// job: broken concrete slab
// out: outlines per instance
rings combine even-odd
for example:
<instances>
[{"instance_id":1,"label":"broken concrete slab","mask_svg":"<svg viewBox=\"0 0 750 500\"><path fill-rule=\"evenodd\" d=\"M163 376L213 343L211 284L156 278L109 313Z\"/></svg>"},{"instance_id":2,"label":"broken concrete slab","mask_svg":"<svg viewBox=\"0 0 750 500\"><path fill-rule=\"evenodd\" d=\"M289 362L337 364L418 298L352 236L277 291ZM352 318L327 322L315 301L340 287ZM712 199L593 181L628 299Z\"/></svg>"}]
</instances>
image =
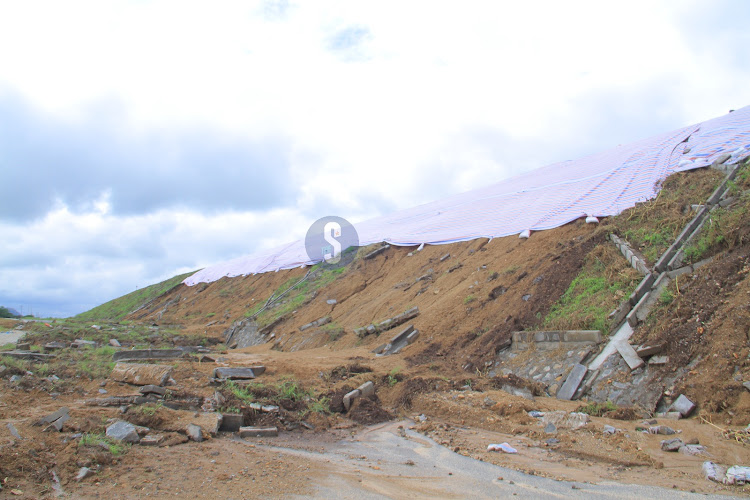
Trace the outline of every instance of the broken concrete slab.
<instances>
[{"instance_id":1,"label":"broken concrete slab","mask_svg":"<svg viewBox=\"0 0 750 500\"><path fill-rule=\"evenodd\" d=\"M141 440L134 425L128 422L119 419L118 421L107 427L105 432L106 436L121 442L136 444Z\"/></svg>"},{"instance_id":2,"label":"broken concrete slab","mask_svg":"<svg viewBox=\"0 0 750 500\"><path fill-rule=\"evenodd\" d=\"M197 425L191 423L186 426L186 434L190 440L197 442L202 442L204 439L203 433L201 427Z\"/></svg>"},{"instance_id":3,"label":"broken concrete slab","mask_svg":"<svg viewBox=\"0 0 750 500\"><path fill-rule=\"evenodd\" d=\"M358 389L356 389L351 391L344 396L342 400L345 411L347 411L350 409L351 405L355 399L361 396L361 391Z\"/></svg>"},{"instance_id":4,"label":"broken concrete slab","mask_svg":"<svg viewBox=\"0 0 750 500\"><path fill-rule=\"evenodd\" d=\"M94 348L98 346L98 343L94 341L87 340L81 339L75 339L70 345L71 348L81 348L85 347Z\"/></svg>"},{"instance_id":5,"label":"broken concrete slab","mask_svg":"<svg viewBox=\"0 0 750 500\"><path fill-rule=\"evenodd\" d=\"M220 425L219 431L224 432L238 432L244 423L244 417L242 414L234 413L223 413L222 416L221 427Z\"/></svg>"},{"instance_id":6,"label":"broken concrete slab","mask_svg":"<svg viewBox=\"0 0 750 500\"><path fill-rule=\"evenodd\" d=\"M391 246L386 244L370 252L364 256L364 260L368 260L372 259L386 251Z\"/></svg>"},{"instance_id":7,"label":"broken concrete slab","mask_svg":"<svg viewBox=\"0 0 750 500\"><path fill-rule=\"evenodd\" d=\"M51 414L44 417L35 423L35 425L48 425L53 423L61 419L64 419L63 422L69 418L69 408L63 407L56 411Z\"/></svg>"},{"instance_id":8,"label":"broken concrete slab","mask_svg":"<svg viewBox=\"0 0 750 500\"><path fill-rule=\"evenodd\" d=\"M637 353L639 357L644 358L660 353L664 349L665 345L664 343L659 343L661 344L643 345L636 349L636 353Z\"/></svg>"},{"instance_id":9,"label":"broken concrete slab","mask_svg":"<svg viewBox=\"0 0 750 500\"><path fill-rule=\"evenodd\" d=\"M161 386L165 385L168 381L174 367L167 365L131 363L126 363L118 362L113 369L109 378L118 382L122 382L134 385L154 385Z\"/></svg>"},{"instance_id":10,"label":"broken concrete slab","mask_svg":"<svg viewBox=\"0 0 750 500\"><path fill-rule=\"evenodd\" d=\"M34 352L24 351L6 351L1 354L4 356L10 357L18 359L25 359L33 361L46 361L55 358L55 355L51 354L46 354Z\"/></svg>"},{"instance_id":11,"label":"broken concrete slab","mask_svg":"<svg viewBox=\"0 0 750 500\"><path fill-rule=\"evenodd\" d=\"M395 354L401 351L403 348L412 343L419 337L419 330L414 329L413 325L410 325L403 330L389 341L381 352L376 355L381 356Z\"/></svg>"},{"instance_id":12,"label":"broken concrete slab","mask_svg":"<svg viewBox=\"0 0 750 500\"><path fill-rule=\"evenodd\" d=\"M324 316L326 317L319 318L319 319L307 324L300 326L299 329L300 331L304 331L310 328L322 326L331 322L331 317L329 316Z\"/></svg>"},{"instance_id":13,"label":"broken concrete slab","mask_svg":"<svg viewBox=\"0 0 750 500\"><path fill-rule=\"evenodd\" d=\"M54 341L52 342L48 342L48 343L44 345L44 348L45 352L50 352L48 351L63 349L69 347L69 344L62 342L58 341Z\"/></svg>"},{"instance_id":14,"label":"broken concrete slab","mask_svg":"<svg viewBox=\"0 0 750 500\"><path fill-rule=\"evenodd\" d=\"M680 395L672 404L667 411L677 411L685 418L689 417L691 413L692 413L696 406L693 402L684 395Z\"/></svg>"},{"instance_id":15,"label":"broken concrete slab","mask_svg":"<svg viewBox=\"0 0 750 500\"><path fill-rule=\"evenodd\" d=\"M213 377L218 379L239 380L245 380L254 379L256 376L255 370L248 367L216 367L213 372Z\"/></svg>"},{"instance_id":16,"label":"broken concrete slab","mask_svg":"<svg viewBox=\"0 0 750 500\"><path fill-rule=\"evenodd\" d=\"M254 427L249 426L247 427L240 427L239 433L241 438L252 437L278 437L278 431L277 427L270 427L266 428Z\"/></svg>"},{"instance_id":17,"label":"broken concrete slab","mask_svg":"<svg viewBox=\"0 0 750 500\"><path fill-rule=\"evenodd\" d=\"M631 371L636 369L644 365L646 363L638 355L626 339L622 339L615 342L615 348L620 354L628 365Z\"/></svg>"},{"instance_id":18,"label":"broken concrete slab","mask_svg":"<svg viewBox=\"0 0 750 500\"><path fill-rule=\"evenodd\" d=\"M140 349L138 350L124 350L113 353L113 361L146 360L173 359L181 358L185 355L185 351L181 349Z\"/></svg>"},{"instance_id":19,"label":"broken concrete slab","mask_svg":"<svg viewBox=\"0 0 750 500\"><path fill-rule=\"evenodd\" d=\"M536 348L545 349L555 349L559 348L561 343L574 343L578 345L592 345L600 343L602 340L601 332L597 330L573 330L569 331L521 331L513 332L511 336L512 340L512 348L515 350L521 350L529 348L533 343Z\"/></svg>"},{"instance_id":20,"label":"broken concrete slab","mask_svg":"<svg viewBox=\"0 0 750 500\"><path fill-rule=\"evenodd\" d=\"M16 350L21 351L29 351L31 347L31 343L29 342L17 342L16 345Z\"/></svg>"},{"instance_id":21,"label":"broken concrete slab","mask_svg":"<svg viewBox=\"0 0 750 500\"><path fill-rule=\"evenodd\" d=\"M651 365L665 365L667 364L669 360L669 356L653 356L649 359L648 364Z\"/></svg>"},{"instance_id":22,"label":"broken concrete slab","mask_svg":"<svg viewBox=\"0 0 750 500\"><path fill-rule=\"evenodd\" d=\"M151 384L140 387L139 392L145 395L151 394L155 394L159 396L165 396L166 392L166 388L156 385Z\"/></svg>"},{"instance_id":23,"label":"broken concrete slab","mask_svg":"<svg viewBox=\"0 0 750 500\"><path fill-rule=\"evenodd\" d=\"M586 374L588 370L586 366L579 363L575 365L556 395L557 399L571 400Z\"/></svg>"},{"instance_id":24,"label":"broken concrete slab","mask_svg":"<svg viewBox=\"0 0 750 500\"><path fill-rule=\"evenodd\" d=\"M363 397L370 397L374 395L375 393L375 387L372 381L367 381L358 387L358 389L361 393L362 398Z\"/></svg>"}]
</instances>

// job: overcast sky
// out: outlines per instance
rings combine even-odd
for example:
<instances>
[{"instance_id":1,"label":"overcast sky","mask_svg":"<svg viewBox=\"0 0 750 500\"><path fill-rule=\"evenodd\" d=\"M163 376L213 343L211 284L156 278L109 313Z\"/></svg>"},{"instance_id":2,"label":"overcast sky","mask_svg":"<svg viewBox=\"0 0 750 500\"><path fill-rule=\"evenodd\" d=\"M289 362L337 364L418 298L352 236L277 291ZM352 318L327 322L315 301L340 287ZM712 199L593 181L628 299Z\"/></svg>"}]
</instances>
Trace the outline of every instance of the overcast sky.
<instances>
[{"instance_id":1,"label":"overcast sky","mask_svg":"<svg viewBox=\"0 0 750 500\"><path fill-rule=\"evenodd\" d=\"M118 2L0 1L0 304L47 316L67 316L174 275L304 237L307 227L320 216L337 215L355 222L498 181L536 167L581 156L720 115L750 103L750 2L743 0L593 2L575 1L319 1L203 2L135 0Z\"/></svg>"}]
</instances>

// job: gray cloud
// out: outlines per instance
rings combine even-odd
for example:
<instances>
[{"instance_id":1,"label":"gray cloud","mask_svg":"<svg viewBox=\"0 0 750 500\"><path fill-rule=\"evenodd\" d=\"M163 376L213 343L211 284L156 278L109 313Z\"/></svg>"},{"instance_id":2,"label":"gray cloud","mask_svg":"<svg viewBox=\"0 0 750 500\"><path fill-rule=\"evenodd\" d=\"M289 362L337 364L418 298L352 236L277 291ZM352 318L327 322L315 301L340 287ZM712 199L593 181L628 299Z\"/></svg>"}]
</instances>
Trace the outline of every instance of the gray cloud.
<instances>
[{"instance_id":1,"label":"gray cloud","mask_svg":"<svg viewBox=\"0 0 750 500\"><path fill-rule=\"evenodd\" d=\"M20 99L5 95L0 96L0 166L4 179L0 186L0 219L26 221L45 215L58 199L75 211L87 211L103 193L109 192L113 214L142 214L165 208L186 207L208 213L229 210L260 210L283 206L294 201L296 189L290 179L287 155L292 146L286 138L269 138L262 141L238 137L227 137L207 128L183 129L177 132L158 131L141 137L130 136L116 118L124 115L108 109L75 123L67 123L53 119L29 108Z\"/></svg>"}]
</instances>

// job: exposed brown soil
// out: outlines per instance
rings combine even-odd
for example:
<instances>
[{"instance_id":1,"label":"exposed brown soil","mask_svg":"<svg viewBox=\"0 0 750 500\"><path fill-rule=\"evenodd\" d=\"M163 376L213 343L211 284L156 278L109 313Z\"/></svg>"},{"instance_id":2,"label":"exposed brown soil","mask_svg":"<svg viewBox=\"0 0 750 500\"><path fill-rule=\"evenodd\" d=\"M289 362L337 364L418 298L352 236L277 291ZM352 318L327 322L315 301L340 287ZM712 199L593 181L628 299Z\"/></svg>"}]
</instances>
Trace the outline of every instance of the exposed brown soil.
<instances>
[{"instance_id":1,"label":"exposed brown soil","mask_svg":"<svg viewBox=\"0 0 750 500\"><path fill-rule=\"evenodd\" d=\"M640 432L642 414L635 408L617 408L576 431L560 428L550 433L528 411L575 411L583 402L549 398L544 385L513 375L489 376L496 354L509 346L512 331L536 329L590 258L613 259L606 237L610 231L625 232L637 225L681 224L691 216L689 205L704 200L716 179L716 173L705 170L672 177L667 184L679 196L667 196L594 226L579 220L560 228L533 234L528 240L511 237L413 249L393 247L371 260L358 259L349 270L272 323L273 337L260 346L226 351L219 347L223 332L285 283L305 275L301 269L228 279L194 287L178 286L128 319L154 328L151 345L195 345L199 339L214 347L215 362L196 363L194 358L175 361L170 399L154 409L87 406L87 398L135 395L136 388L108 381L106 396L98 395L102 378L79 377L74 367L58 367L59 383L11 366L0 380L0 424L13 423L24 438L20 441L0 431L0 478L7 478L2 491L17 489L28 497L53 496L51 473L58 475L63 489L77 497L139 498L145 496L273 497L311 494L311 480L328 474L311 460L262 447L280 442L302 451L343 438L354 439L363 426L398 418L413 418L413 428L430 436L456 453L543 476L582 481L614 480L715 493L744 493L745 489L706 482L699 471L705 457L660 451L661 437ZM632 342L665 342L671 366L693 366L669 393L684 393L698 404L701 417L677 421L660 419L658 423L679 429L683 440L694 438L708 447L712 460L727 464L750 464L750 446L722 436L721 429L743 429L750 421L750 395L741 382L750 380L750 279L750 246L740 238L731 250L719 249L713 261L692 275L681 276L673 286L674 301L662 304L636 332ZM201 443L187 442L184 431L171 429L168 404L192 412L222 409L242 412L244 425L278 426L282 437L239 442L231 435L219 435ZM102 433L109 419L123 418L165 435L161 447L131 447L119 456L95 446L78 446L74 433ZM252 395L242 398L226 388L208 384L214 367L251 365L266 365L266 372L244 388ZM396 316L415 305L421 312L411 322L386 332L361 339L352 330ZM371 351L411 323L421 333L416 342L394 356L377 356ZM43 431L32 423L63 406L70 407L71 418L60 433ZM376 397L357 399L348 413L343 408L342 396L369 380L376 385ZM51 326L36 332L35 343L79 335ZM507 442L521 450L516 456L488 452L487 444ZM96 475L79 483L73 479L81 466L96 468ZM330 315L330 326L299 331L300 326ZM278 411L257 411L249 401L278 405ZM507 393L503 386L530 392L533 400ZM291 396L280 389L292 381L300 390ZM605 424L621 429L611 436L602 432ZM14 328L17 322L0 320L2 328ZM19 383L8 382L13 374L24 375ZM330 410L309 406L315 400Z\"/></svg>"}]
</instances>

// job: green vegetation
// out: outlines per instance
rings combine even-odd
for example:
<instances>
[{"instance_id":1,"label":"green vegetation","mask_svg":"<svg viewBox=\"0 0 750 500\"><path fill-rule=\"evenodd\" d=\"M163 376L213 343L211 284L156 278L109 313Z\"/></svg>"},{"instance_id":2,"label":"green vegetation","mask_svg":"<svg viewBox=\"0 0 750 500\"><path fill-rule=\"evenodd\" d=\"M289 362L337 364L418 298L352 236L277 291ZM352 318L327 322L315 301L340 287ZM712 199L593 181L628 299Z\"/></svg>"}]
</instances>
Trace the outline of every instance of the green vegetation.
<instances>
[{"instance_id":1,"label":"green vegetation","mask_svg":"<svg viewBox=\"0 0 750 500\"><path fill-rule=\"evenodd\" d=\"M389 373L386 377L386 380L389 386L392 387L396 385L399 381L399 377L397 377L401 369L400 367L394 367Z\"/></svg>"},{"instance_id":2,"label":"green vegetation","mask_svg":"<svg viewBox=\"0 0 750 500\"><path fill-rule=\"evenodd\" d=\"M614 326L608 318L609 313L617 307L620 301L629 296L637 285L641 278L637 271L631 268L611 244L601 244L588 255L582 269L559 300L553 306L543 322L544 327L562 330L583 329L599 330L606 334Z\"/></svg>"},{"instance_id":3,"label":"green vegetation","mask_svg":"<svg viewBox=\"0 0 750 500\"><path fill-rule=\"evenodd\" d=\"M330 342L334 342L344 335L345 330L334 321L320 327L320 330L328 334Z\"/></svg>"},{"instance_id":4,"label":"green vegetation","mask_svg":"<svg viewBox=\"0 0 750 500\"><path fill-rule=\"evenodd\" d=\"M668 305L672 303L675 297L673 292L669 289L668 288L664 290L659 298L661 303L665 305Z\"/></svg>"},{"instance_id":5,"label":"green vegetation","mask_svg":"<svg viewBox=\"0 0 750 500\"><path fill-rule=\"evenodd\" d=\"M124 317L145 303L169 291L178 286L186 278L195 272L190 272L169 279L157 284L151 285L105 303L86 312L79 314L75 318L88 321L105 319L114 320L118 320Z\"/></svg>"},{"instance_id":6,"label":"green vegetation","mask_svg":"<svg viewBox=\"0 0 750 500\"><path fill-rule=\"evenodd\" d=\"M129 445L115 440L106 436L102 433L86 433L81 436L78 444L78 448L89 447L105 447L114 456L122 455L129 449Z\"/></svg>"},{"instance_id":7,"label":"green vegetation","mask_svg":"<svg viewBox=\"0 0 750 500\"><path fill-rule=\"evenodd\" d=\"M468 304L476 300L476 297L473 295L468 295L463 301L464 304Z\"/></svg>"},{"instance_id":8,"label":"green vegetation","mask_svg":"<svg viewBox=\"0 0 750 500\"><path fill-rule=\"evenodd\" d=\"M272 296L277 297L284 295L279 301L264 310L265 302L260 301L252 308L245 313L245 317L255 317L259 327L263 327L270 324L289 313L299 308L313 298L316 291L330 284L346 272L347 267L334 268L317 264L311 268L310 273L307 280L300 282L301 277L295 277L288 280L275 290Z\"/></svg>"},{"instance_id":9,"label":"green vegetation","mask_svg":"<svg viewBox=\"0 0 750 500\"><path fill-rule=\"evenodd\" d=\"M613 411L617 409L617 407L612 401L607 401L602 403L591 402L585 405L580 406L575 410L578 412L585 413L591 416L600 417L609 411Z\"/></svg>"},{"instance_id":10,"label":"green vegetation","mask_svg":"<svg viewBox=\"0 0 750 500\"><path fill-rule=\"evenodd\" d=\"M508 267L502 271L502 274L507 275L512 275L516 273L520 268L520 266L518 265L513 265Z\"/></svg>"},{"instance_id":11,"label":"green vegetation","mask_svg":"<svg viewBox=\"0 0 750 500\"><path fill-rule=\"evenodd\" d=\"M0 318L11 318L15 317L6 307L2 306L0 306Z\"/></svg>"},{"instance_id":12,"label":"green vegetation","mask_svg":"<svg viewBox=\"0 0 750 500\"><path fill-rule=\"evenodd\" d=\"M745 194L740 197L738 205L730 208L717 208L711 212L698 237L694 242L686 247L684 251L686 260L692 264L725 249L730 249L747 242L750 238L747 229L750 225L750 194Z\"/></svg>"},{"instance_id":13,"label":"green vegetation","mask_svg":"<svg viewBox=\"0 0 750 500\"><path fill-rule=\"evenodd\" d=\"M162 406L161 402L154 405L143 405L136 407L136 411L141 414L149 417L154 416L157 412Z\"/></svg>"},{"instance_id":14,"label":"green vegetation","mask_svg":"<svg viewBox=\"0 0 750 500\"><path fill-rule=\"evenodd\" d=\"M241 386L230 380L225 383L224 388L231 393L234 397L238 399L242 402L247 404L252 402L255 400L255 396L251 389L251 386Z\"/></svg>"},{"instance_id":15,"label":"green vegetation","mask_svg":"<svg viewBox=\"0 0 750 500\"><path fill-rule=\"evenodd\" d=\"M703 204L723 179L722 173L712 169L700 169L693 171L678 173L668 178L663 184L663 188L655 199L644 203L640 203L607 222L600 229L615 233L622 237L645 257L651 264L655 263L673 242L689 221L695 216L695 211L689 208L693 204Z\"/></svg>"}]
</instances>

